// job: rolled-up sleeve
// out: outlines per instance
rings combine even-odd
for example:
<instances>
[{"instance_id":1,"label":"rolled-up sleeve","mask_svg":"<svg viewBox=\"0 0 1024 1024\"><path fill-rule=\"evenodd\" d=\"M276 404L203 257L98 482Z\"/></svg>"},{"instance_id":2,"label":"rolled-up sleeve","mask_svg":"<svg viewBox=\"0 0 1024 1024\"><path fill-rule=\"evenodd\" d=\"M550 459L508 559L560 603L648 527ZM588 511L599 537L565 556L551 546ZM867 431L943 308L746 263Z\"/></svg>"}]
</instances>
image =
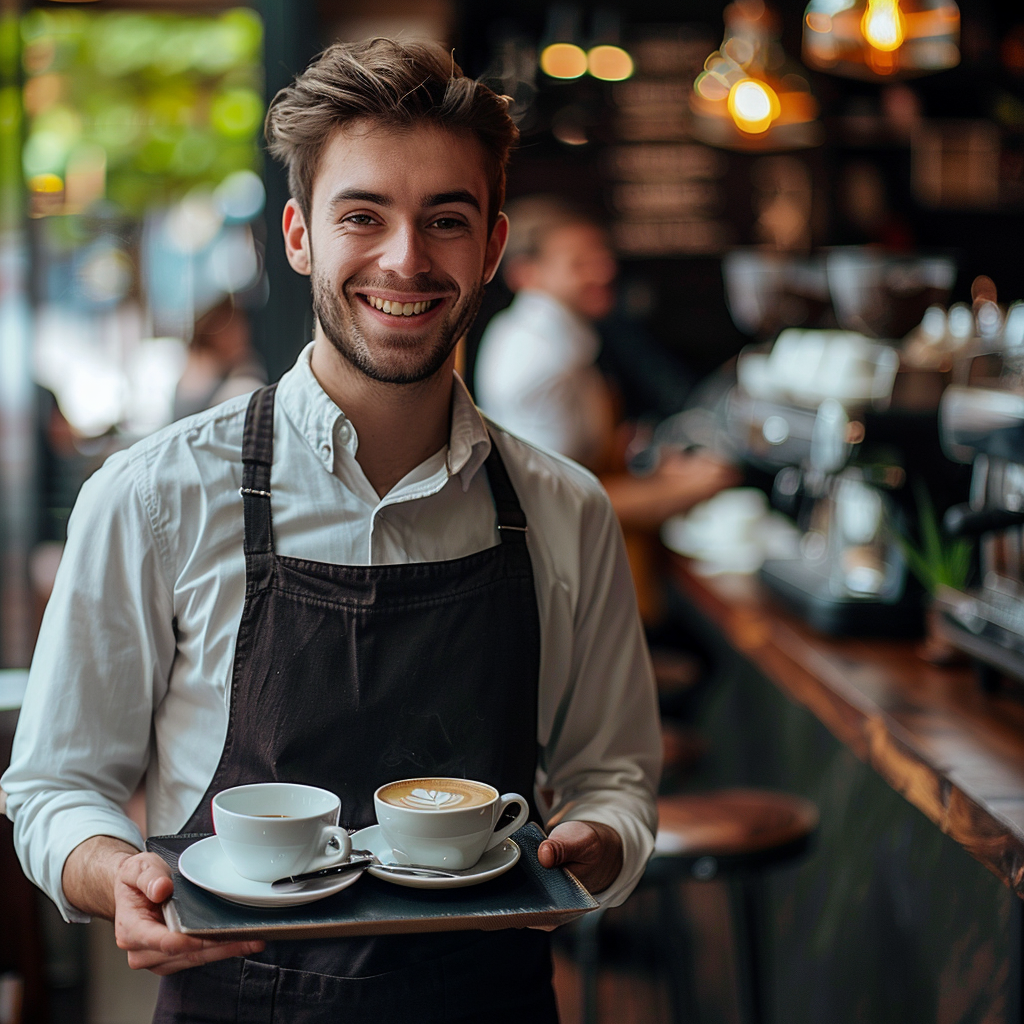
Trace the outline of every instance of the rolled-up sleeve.
<instances>
[{"instance_id":1,"label":"rolled-up sleeve","mask_svg":"<svg viewBox=\"0 0 1024 1024\"><path fill-rule=\"evenodd\" d=\"M116 455L84 485L69 523L68 540L41 626L13 748L12 763L0 782L7 795L7 813L13 822L16 849L27 876L50 896L69 922L89 919L66 901L61 882L64 863L76 846L93 836L106 834L142 849L143 836L122 810L148 765L153 710L164 693L175 648L171 594L162 553L130 455Z\"/></svg>"},{"instance_id":2,"label":"rolled-up sleeve","mask_svg":"<svg viewBox=\"0 0 1024 1024\"><path fill-rule=\"evenodd\" d=\"M623 841L623 868L615 882L596 898L604 905L615 906L623 902L637 883L652 852L657 824L656 792L661 768L661 748L655 683L620 529L604 493L586 503L580 534L580 589L574 616L570 674L544 754L545 785L554 793L549 823L570 820L593 820L614 828Z\"/></svg>"}]
</instances>

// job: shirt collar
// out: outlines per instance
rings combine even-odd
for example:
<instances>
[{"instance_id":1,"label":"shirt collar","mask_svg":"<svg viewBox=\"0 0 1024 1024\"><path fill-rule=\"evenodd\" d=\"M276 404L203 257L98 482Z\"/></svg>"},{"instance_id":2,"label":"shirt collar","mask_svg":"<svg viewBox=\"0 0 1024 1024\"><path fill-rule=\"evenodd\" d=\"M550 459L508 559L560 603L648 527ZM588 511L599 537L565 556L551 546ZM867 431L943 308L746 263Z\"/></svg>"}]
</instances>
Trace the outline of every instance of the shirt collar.
<instances>
[{"instance_id":1,"label":"shirt collar","mask_svg":"<svg viewBox=\"0 0 1024 1024\"><path fill-rule=\"evenodd\" d=\"M358 447L358 439L354 428L343 412L324 391L311 370L311 357L313 346L312 341L301 352L293 367L282 376L277 393L278 400L284 412L306 440L328 472L333 472L335 445L343 446L354 457ZM464 491L468 490L474 476L490 453L491 439L481 414L474 404L461 377L456 373L454 377L450 433L446 462L449 477L458 475Z\"/></svg>"}]
</instances>

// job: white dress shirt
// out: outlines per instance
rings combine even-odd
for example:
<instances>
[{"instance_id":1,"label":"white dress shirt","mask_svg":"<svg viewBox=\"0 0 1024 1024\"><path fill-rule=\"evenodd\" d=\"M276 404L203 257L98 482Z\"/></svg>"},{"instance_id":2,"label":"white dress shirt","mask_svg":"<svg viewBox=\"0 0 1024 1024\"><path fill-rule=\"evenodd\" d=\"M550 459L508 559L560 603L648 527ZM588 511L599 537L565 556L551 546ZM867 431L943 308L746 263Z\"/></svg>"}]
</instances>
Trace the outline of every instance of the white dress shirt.
<instances>
[{"instance_id":1,"label":"white dress shirt","mask_svg":"<svg viewBox=\"0 0 1024 1024\"><path fill-rule=\"evenodd\" d=\"M244 599L241 439L248 397L243 396L175 424L109 459L84 485L69 524L68 541L38 639L9 769L1 781L25 872L56 902L68 920L87 920L63 895L60 878L66 858L77 845L95 835L113 836L141 848L144 838L121 810L145 772L149 834L175 833L185 825L215 774L227 729L234 650ZM554 790L550 818L599 820L617 830L624 846L624 870L601 900L614 906L629 894L652 851L660 751L654 683L619 529L606 497L592 475L491 427L526 516L541 627L538 789ZM321 388L310 369L310 345L280 381L275 409L272 505L276 550L282 555L341 564L387 564L458 558L499 543L495 510L483 465L491 443L484 421L456 377L449 443L379 498L355 459L358 441L351 423Z\"/></svg>"},{"instance_id":2,"label":"white dress shirt","mask_svg":"<svg viewBox=\"0 0 1024 1024\"><path fill-rule=\"evenodd\" d=\"M601 452L607 428L607 386L595 364L601 342L593 327L563 304L545 292L525 290L518 293L510 306L493 317L482 336L475 369L476 397L482 411L512 433L533 443L589 465Z\"/></svg>"}]
</instances>

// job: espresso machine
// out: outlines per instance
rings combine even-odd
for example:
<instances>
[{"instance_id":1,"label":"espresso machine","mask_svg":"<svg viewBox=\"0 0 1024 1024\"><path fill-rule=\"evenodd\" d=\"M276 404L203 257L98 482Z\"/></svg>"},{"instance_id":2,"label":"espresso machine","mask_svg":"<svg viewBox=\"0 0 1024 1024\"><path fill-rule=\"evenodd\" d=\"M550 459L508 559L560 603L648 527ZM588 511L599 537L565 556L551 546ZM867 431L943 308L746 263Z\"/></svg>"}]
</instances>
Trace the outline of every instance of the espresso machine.
<instances>
[{"instance_id":1,"label":"espresso machine","mask_svg":"<svg viewBox=\"0 0 1024 1024\"><path fill-rule=\"evenodd\" d=\"M746 463L773 475L772 504L792 517L802 533L798 558L766 560L760 574L764 583L815 628L832 635L908 636L921 632L923 614L920 587L909 575L898 537L904 512L905 456L935 432L934 421L941 385L929 398L918 384L913 390L916 408L906 401L908 370L892 338L901 338L948 296L956 276L956 263L946 255L904 257L853 246L794 259L779 271L776 256L756 278L765 294L756 306L750 301L753 255L724 261L727 298L738 326L771 338L788 310L804 310L808 316L800 327L817 326L825 329L783 329L772 345L745 351L737 361L737 382L725 405L725 420L734 447ZM808 319L816 307L805 297L802 306L793 299L810 295L827 298L815 325ZM769 310L755 327L752 312Z\"/></svg>"},{"instance_id":2,"label":"espresso machine","mask_svg":"<svg viewBox=\"0 0 1024 1024\"><path fill-rule=\"evenodd\" d=\"M825 634L852 636L906 636L921 631L921 599L908 584L907 567L892 526L897 513L890 495L904 484L905 474L898 460L869 456L865 446L867 414L887 407L900 362L896 349L853 332L783 330L769 352L742 352L737 363L737 384L725 401L725 422L735 447L747 463L773 474L772 505L793 517L801 533L797 557L766 560L760 571L761 581L809 624Z\"/></svg>"},{"instance_id":3,"label":"espresso machine","mask_svg":"<svg viewBox=\"0 0 1024 1024\"><path fill-rule=\"evenodd\" d=\"M944 524L949 535L978 539L979 582L963 590L942 587L936 595L939 631L956 647L970 655L979 666L982 683L991 690L1002 677L1024 684L1024 433L1024 303L1013 304L1004 319L995 302L983 303L978 312L980 330L974 349L961 365L957 380L944 392L940 407L940 423L943 446L950 459L973 466L969 502L948 510Z\"/></svg>"}]
</instances>

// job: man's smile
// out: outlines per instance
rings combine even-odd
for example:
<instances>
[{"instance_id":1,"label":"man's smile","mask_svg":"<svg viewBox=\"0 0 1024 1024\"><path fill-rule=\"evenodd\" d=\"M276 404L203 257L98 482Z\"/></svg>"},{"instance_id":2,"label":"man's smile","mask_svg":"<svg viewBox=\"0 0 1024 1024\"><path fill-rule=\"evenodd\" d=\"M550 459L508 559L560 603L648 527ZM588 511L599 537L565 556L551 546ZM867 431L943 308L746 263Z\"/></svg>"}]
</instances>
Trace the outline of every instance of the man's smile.
<instances>
[{"instance_id":1,"label":"man's smile","mask_svg":"<svg viewBox=\"0 0 1024 1024\"><path fill-rule=\"evenodd\" d=\"M367 292L356 292L362 303L376 313L381 314L389 319L400 318L420 320L440 307L444 301L443 297L425 297L421 295L401 295L393 293Z\"/></svg>"}]
</instances>

